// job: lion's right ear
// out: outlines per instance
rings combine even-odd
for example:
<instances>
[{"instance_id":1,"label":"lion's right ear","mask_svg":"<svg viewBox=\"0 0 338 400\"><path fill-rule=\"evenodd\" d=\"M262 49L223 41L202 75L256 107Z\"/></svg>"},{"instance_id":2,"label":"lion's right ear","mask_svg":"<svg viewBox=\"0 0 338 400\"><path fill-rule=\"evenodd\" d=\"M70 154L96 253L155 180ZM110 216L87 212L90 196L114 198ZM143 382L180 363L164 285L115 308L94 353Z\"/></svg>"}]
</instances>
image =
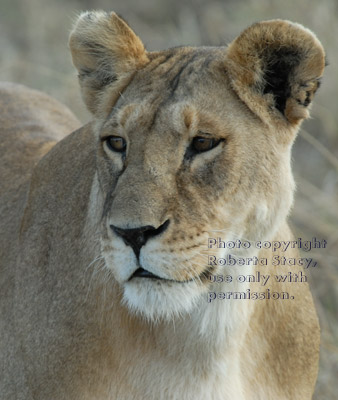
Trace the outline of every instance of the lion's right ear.
<instances>
[{"instance_id":1,"label":"lion's right ear","mask_svg":"<svg viewBox=\"0 0 338 400\"><path fill-rule=\"evenodd\" d=\"M100 11L82 13L76 22L74 27L70 35L69 44L74 65L78 70L83 99L88 109L94 114L101 113L100 109L103 105L101 100L104 95L104 89L109 86L113 86L117 93L123 89L134 72L148 63L149 60L144 47L140 39L123 20L114 13L108 13Z\"/></svg>"}]
</instances>

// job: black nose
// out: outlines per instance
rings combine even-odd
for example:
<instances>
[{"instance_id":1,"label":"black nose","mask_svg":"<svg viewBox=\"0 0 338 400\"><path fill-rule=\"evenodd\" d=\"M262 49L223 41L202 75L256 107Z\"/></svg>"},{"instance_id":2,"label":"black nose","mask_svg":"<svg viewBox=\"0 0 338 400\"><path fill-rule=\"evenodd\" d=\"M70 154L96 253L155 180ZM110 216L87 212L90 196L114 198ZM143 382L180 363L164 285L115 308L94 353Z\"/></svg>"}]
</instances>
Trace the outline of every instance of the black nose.
<instances>
[{"instance_id":1,"label":"black nose","mask_svg":"<svg viewBox=\"0 0 338 400\"><path fill-rule=\"evenodd\" d=\"M169 220L166 220L160 227L156 228L150 225L144 226L138 228L128 229L124 229L117 227L113 225L110 225L110 228L119 236L123 239L126 245L131 246L137 258L139 258L140 251L142 246L146 243L148 239L158 235L165 231L169 224Z\"/></svg>"}]
</instances>

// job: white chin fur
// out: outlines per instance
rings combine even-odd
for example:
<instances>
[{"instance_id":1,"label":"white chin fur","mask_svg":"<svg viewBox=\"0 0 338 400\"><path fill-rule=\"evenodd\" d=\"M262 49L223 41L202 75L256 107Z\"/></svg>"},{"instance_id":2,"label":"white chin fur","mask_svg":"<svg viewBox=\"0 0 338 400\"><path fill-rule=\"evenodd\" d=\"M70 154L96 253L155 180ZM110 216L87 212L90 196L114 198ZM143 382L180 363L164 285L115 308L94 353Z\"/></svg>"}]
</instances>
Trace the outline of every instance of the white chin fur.
<instances>
[{"instance_id":1,"label":"white chin fur","mask_svg":"<svg viewBox=\"0 0 338 400\"><path fill-rule=\"evenodd\" d=\"M200 283L193 282L183 283L172 282L155 280L146 278L134 278L133 280L125 283L124 288L123 301L131 311L153 321L161 319L169 320L176 316L183 315L190 312L194 307L199 299L203 296Z\"/></svg>"}]
</instances>

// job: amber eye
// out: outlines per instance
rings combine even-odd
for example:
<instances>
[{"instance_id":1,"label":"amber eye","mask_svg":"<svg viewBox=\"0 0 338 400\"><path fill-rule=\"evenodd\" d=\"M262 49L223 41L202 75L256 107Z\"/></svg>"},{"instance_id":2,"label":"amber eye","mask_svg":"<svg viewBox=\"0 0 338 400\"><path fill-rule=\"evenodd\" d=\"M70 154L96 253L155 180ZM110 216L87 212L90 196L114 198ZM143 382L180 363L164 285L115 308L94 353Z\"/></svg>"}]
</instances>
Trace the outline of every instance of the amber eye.
<instances>
[{"instance_id":1,"label":"amber eye","mask_svg":"<svg viewBox=\"0 0 338 400\"><path fill-rule=\"evenodd\" d=\"M198 153L203 152L210 150L218 145L220 141L212 138L208 138L199 136L197 136L193 138L192 145L193 150Z\"/></svg>"},{"instance_id":2,"label":"amber eye","mask_svg":"<svg viewBox=\"0 0 338 400\"><path fill-rule=\"evenodd\" d=\"M116 152L124 152L126 148L126 142L124 138L117 136L110 136L105 139L105 140L109 149Z\"/></svg>"}]
</instances>

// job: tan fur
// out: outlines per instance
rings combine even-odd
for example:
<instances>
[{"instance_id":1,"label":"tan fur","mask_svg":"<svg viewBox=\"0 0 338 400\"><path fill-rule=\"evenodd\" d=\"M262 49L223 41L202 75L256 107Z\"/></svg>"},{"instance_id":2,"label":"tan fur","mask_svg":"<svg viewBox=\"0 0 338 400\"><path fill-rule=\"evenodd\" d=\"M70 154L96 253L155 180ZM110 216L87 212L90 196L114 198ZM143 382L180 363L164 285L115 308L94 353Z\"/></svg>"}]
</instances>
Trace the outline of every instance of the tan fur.
<instances>
[{"instance_id":1,"label":"tan fur","mask_svg":"<svg viewBox=\"0 0 338 400\"><path fill-rule=\"evenodd\" d=\"M113 13L88 12L79 17L70 38L73 61L78 71L84 101L94 117L93 122L64 137L79 124L66 109L44 95L19 86L5 85L0 86L1 118L1 186L0 355L2 370L0 377L0 397L7 400L206 400L303 400L311 398L317 374L319 343L319 325L307 283L275 283L272 278L264 288L258 283L212 283L209 275L269 274L299 272L302 267L272 266L272 256L300 257L294 248L288 251L207 249L208 238L213 237L228 241L239 239L252 241L293 240L286 221L293 199L294 183L290 166L290 152L300 121L308 116L308 108L324 68L324 51L314 35L300 25L278 20L255 24L244 32L227 47L181 47L158 52L147 52L142 43L123 20ZM208 292L248 291L287 291L294 300L219 300L207 303ZM131 245L126 244L116 229L134 229L145 226L164 229L144 242L138 258ZM207 266L208 255L228 256L266 258L270 261L268 266ZM192 141L200 136L221 140L212 150L196 154L192 153ZM107 143L107 136L121 136L126 142L126 154L111 151ZM131 277L140 266L162 279Z\"/></svg>"}]
</instances>

